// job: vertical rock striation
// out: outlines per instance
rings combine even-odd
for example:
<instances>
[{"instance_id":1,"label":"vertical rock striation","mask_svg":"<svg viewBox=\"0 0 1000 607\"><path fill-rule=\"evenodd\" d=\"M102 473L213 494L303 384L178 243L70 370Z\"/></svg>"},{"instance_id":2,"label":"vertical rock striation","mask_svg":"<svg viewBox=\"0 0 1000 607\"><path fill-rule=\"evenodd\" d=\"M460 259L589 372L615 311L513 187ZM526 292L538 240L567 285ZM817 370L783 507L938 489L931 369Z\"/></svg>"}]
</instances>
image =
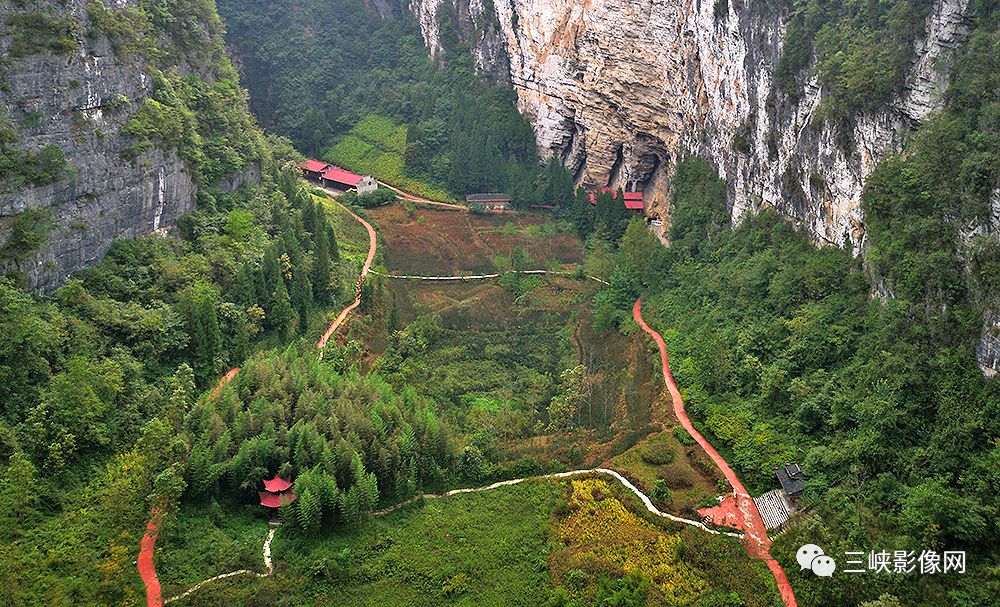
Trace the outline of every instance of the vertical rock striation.
<instances>
[{"instance_id":1,"label":"vertical rock striation","mask_svg":"<svg viewBox=\"0 0 1000 607\"><path fill-rule=\"evenodd\" d=\"M730 185L730 204L734 221L747 211L771 207L805 227L818 242L864 249L865 231L860 203L864 182L882 159L899 152L908 134L931 113L943 107L951 55L969 38L968 0L935 0L917 40L903 89L878 111L859 114L847 124L829 124L819 115L823 92L816 76L808 80L794 100L775 92L774 80L789 17L779 8L738 0L494 0L499 35L505 47L503 55L482 51L484 36L477 30L465 32L480 65L490 57L506 57L509 81L516 90L519 108L533 124L542 156L558 156L584 186L608 186L644 190L649 218L669 220L669 181L677 159L694 153L710 160ZM471 23L482 23L491 5L475 0L411 0L411 10L418 16L428 48L435 54L442 52L437 28L427 20L441 1L452 7L467 2ZM978 352L979 363L988 376L1000 372L1000 314L987 312ZM1000 238L1000 190L993 196L994 222L976 229ZM664 238L670 221L654 223Z\"/></svg>"},{"instance_id":2,"label":"vertical rock striation","mask_svg":"<svg viewBox=\"0 0 1000 607\"><path fill-rule=\"evenodd\" d=\"M198 184L193 172L175 152L152 145L136 157L123 127L153 93L152 70L140 53L119 49L89 15L93 3L82 0L0 4L0 82L0 127L8 121L17 137L10 147L34 153L48 146L57 146L64 152L68 167L50 184L11 187L0 178L0 248L12 237L19 216L29 210L52 221L43 244L28 255L5 259L3 270L18 270L32 289L47 291L59 286L73 272L101 259L115 239L138 237L166 230L183 214L194 208ZM45 18L70 25L66 43L25 45L26 36L46 35ZM226 192L260 181L260 164L251 166L212 185ZM205 57L184 57L169 69L210 79L215 72ZM104 1L105 11L136 10L141 4L136 0ZM186 16L198 19L198 12Z\"/></svg>"}]
</instances>

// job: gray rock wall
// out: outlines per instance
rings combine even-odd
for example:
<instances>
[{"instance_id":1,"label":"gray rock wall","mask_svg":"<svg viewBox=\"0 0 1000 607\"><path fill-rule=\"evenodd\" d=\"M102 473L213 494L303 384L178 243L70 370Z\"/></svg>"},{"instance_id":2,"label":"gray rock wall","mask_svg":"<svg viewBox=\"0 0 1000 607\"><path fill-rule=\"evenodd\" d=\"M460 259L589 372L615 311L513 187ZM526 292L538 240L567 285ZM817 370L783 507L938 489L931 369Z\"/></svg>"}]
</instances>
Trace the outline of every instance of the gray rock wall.
<instances>
[{"instance_id":1,"label":"gray rock wall","mask_svg":"<svg viewBox=\"0 0 1000 607\"><path fill-rule=\"evenodd\" d=\"M61 146L73 170L56 183L0 195L0 246L8 238L13 217L27 209L49 208L55 223L47 244L32 257L17 264L31 288L45 291L57 287L73 272L102 258L114 239L146 235L171 226L180 215L194 208L196 186L177 154L155 149L133 160L124 160L122 153L129 143L119 130L151 90L151 79L139 59L118 57L107 39L101 36L96 39L80 36L78 49L72 55L38 54L13 60L4 74L5 89L0 89L0 111L5 112L21 130L17 147L35 151L51 143ZM86 2L71 2L67 7L60 3L47 3L51 12L69 12L84 22ZM5 23L12 10L11 2L0 5L0 22ZM0 32L0 49L5 53L10 43L9 31Z\"/></svg>"}]
</instances>

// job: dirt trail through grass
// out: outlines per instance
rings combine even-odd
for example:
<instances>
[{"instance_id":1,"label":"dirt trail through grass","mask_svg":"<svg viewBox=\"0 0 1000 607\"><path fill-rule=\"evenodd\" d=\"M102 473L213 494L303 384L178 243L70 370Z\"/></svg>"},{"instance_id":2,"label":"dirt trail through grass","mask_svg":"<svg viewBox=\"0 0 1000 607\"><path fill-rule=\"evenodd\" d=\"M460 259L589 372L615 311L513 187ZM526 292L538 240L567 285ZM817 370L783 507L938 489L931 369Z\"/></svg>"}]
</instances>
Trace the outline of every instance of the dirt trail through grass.
<instances>
[{"instance_id":1,"label":"dirt trail through grass","mask_svg":"<svg viewBox=\"0 0 1000 607\"><path fill-rule=\"evenodd\" d=\"M372 272L375 274L387 277L391 279L421 280L424 281L457 281L480 280L498 278L503 274L499 273L476 275L461 275L441 276L382 274ZM527 275L545 275L572 276L576 273L571 272L540 270L524 270L522 271L512 271L513 273ZM609 283L602 279L597 277L586 275L585 278L599 283L607 286Z\"/></svg>"},{"instance_id":2,"label":"dirt trail through grass","mask_svg":"<svg viewBox=\"0 0 1000 607\"><path fill-rule=\"evenodd\" d=\"M720 531L709 528L699 521L684 518L660 511L653 503L651 499L621 474L613 470L604 468L591 468L508 480L481 487L456 489L440 494L425 494L416 496L398 504L375 513L376 516L384 516L419 500L439 499L461 494L485 492L530 481L566 478L576 476L596 474L610 476L619 482L627 489L638 497L648 512L665 519L699 528L711 534L742 538L742 534Z\"/></svg>"},{"instance_id":3,"label":"dirt trail through grass","mask_svg":"<svg viewBox=\"0 0 1000 607\"><path fill-rule=\"evenodd\" d=\"M275 522L270 522L268 533L263 544L262 554L265 572L261 573L245 569L241 569L235 571L214 576L204 580L196 584L181 594L168 598L161 603L164 605L187 597L208 584L225 579L241 575L247 575L253 577L269 577L273 572L274 567L271 558L271 544L279 523Z\"/></svg>"},{"instance_id":4,"label":"dirt trail through grass","mask_svg":"<svg viewBox=\"0 0 1000 607\"><path fill-rule=\"evenodd\" d=\"M742 518L741 528L745 531L745 546L750 556L765 560L775 579L786 607L797 607L797 603L789 581L782 567L769 553L771 542L761 517L753 500L736 474L719 452L695 429L686 413L681 395L670 371L669 358L665 343L660 334L648 326L641 315L641 300L637 299L633 307L633 317L644 331L652 337L659 349L663 376L672 400L675 414L682 425L709 456L722 472L733 488Z\"/></svg>"}]
</instances>

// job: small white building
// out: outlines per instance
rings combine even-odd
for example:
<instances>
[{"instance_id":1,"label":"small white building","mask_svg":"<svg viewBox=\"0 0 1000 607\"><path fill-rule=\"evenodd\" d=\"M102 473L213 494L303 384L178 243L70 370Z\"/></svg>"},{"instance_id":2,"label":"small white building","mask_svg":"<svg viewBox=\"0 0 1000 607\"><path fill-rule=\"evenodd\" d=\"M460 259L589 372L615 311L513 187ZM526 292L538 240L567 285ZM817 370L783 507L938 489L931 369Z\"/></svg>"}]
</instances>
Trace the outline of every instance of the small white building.
<instances>
[{"instance_id":1,"label":"small white building","mask_svg":"<svg viewBox=\"0 0 1000 607\"><path fill-rule=\"evenodd\" d=\"M371 193L378 189L378 182L373 176L364 176L357 182L356 187L358 195L363 195Z\"/></svg>"}]
</instances>

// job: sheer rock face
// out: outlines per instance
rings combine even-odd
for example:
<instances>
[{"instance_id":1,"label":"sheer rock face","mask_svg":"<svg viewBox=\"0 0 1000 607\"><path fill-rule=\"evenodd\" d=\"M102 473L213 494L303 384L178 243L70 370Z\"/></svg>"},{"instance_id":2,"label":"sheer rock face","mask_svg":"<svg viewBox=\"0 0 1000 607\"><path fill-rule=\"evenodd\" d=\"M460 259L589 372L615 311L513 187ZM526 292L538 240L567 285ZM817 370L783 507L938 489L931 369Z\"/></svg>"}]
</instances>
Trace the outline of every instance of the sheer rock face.
<instances>
[{"instance_id":1,"label":"sheer rock face","mask_svg":"<svg viewBox=\"0 0 1000 607\"><path fill-rule=\"evenodd\" d=\"M520 109L533 122L542 155L558 155L584 186L605 185L640 188L646 193L648 217L669 218L669 178L678 158L694 153L709 158L731 185L730 201L734 219L751 209L771 207L802 223L819 241L840 244L849 236L856 246L864 243L860 198L863 182L881 158L898 150L906 133L940 105L948 80L938 64L969 35L963 17L969 0L938 0L927 21L926 35L915 43L914 61L904 91L878 113L859 116L846 130L823 124L817 117L822 92L815 79L807 83L796 101L774 95L772 83L785 32L786 15L736 0L721 3L695 0L494 0L510 79L517 92ZM439 0L411 0L411 9L418 17L428 46L436 56L441 50L435 16ZM456 1L472 23L489 22L483 0L443 0L449 7ZM482 49L494 40L475 29L468 37L480 64L500 55Z\"/></svg>"},{"instance_id":2,"label":"sheer rock face","mask_svg":"<svg viewBox=\"0 0 1000 607\"><path fill-rule=\"evenodd\" d=\"M7 90L0 92L0 108L19 128L18 148L36 150L52 143L61 146L72 170L54 184L0 194L0 243L7 241L14 216L28 209L48 209L54 222L45 245L30 258L17 262L32 289L49 290L59 285L74 271L101 259L115 239L143 236L169 227L178 217L194 207L196 184L176 153L154 149L134 160L126 161L122 155L129 143L119 131L130 115L150 94L153 81L138 59L117 57L106 37L80 35L76 51L66 56L42 52L13 60L6 75ZM69 13L85 24L86 2L72 2L65 8L54 3L45 10L58 14ZM5 55L10 42L9 33L1 33L0 46ZM0 21L6 21L10 10L0 11ZM35 117L27 127L25 116Z\"/></svg>"},{"instance_id":3,"label":"sheer rock face","mask_svg":"<svg viewBox=\"0 0 1000 607\"><path fill-rule=\"evenodd\" d=\"M806 82L794 100L775 93L774 76L786 31L787 14L743 0L493 0L504 55L484 53L482 41L497 42L475 30L466 35L481 68L486 57L506 57L509 79L517 93L519 108L533 124L542 156L557 155L584 186L609 186L644 190L648 218L666 220L653 224L663 239L669 229L671 173L678 159L694 153L710 160L730 185L730 204L734 221L751 209L773 208L806 228L818 242L845 246L849 239L856 251L864 251L865 231L860 202L864 182L882 159L899 151L907 135L932 112L942 108L950 56L969 37L968 0L936 0L926 21L925 34L914 42L914 54L904 89L878 112L859 115L847 127L827 124L818 116L823 93L815 77ZM490 5L482 0L411 0L411 10L419 16L426 43L435 55L442 51L436 28L424 16L435 14L437 2L464 4L473 24ZM1000 372L1000 314L987 315L978 358L985 373ZM1000 238L1000 194L996 195L992 234ZM883 282L880 296L891 296Z\"/></svg>"}]
</instances>

